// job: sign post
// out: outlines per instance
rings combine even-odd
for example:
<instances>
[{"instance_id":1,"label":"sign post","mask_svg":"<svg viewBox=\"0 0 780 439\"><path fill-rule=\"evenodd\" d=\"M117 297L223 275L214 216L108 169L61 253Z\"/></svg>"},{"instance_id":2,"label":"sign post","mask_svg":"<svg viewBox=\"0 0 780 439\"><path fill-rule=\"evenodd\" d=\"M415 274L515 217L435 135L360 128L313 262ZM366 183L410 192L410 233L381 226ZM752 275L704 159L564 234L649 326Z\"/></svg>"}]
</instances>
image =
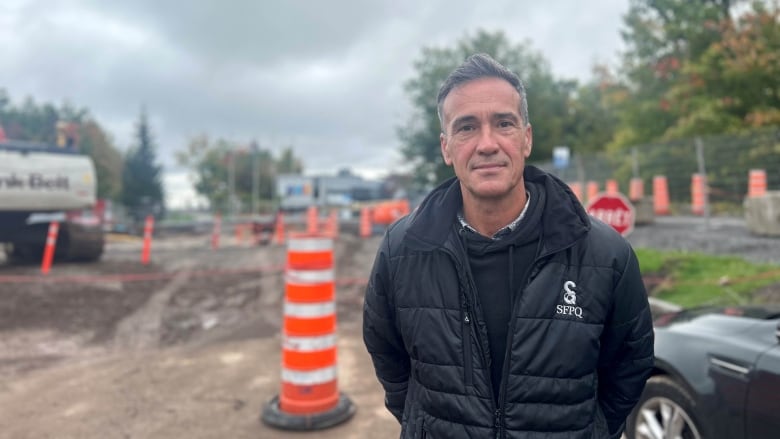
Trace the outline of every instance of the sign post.
<instances>
[{"instance_id":1,"label":"sign post","mask_svg":"<svg viewBox=\"0 0 780 439\"><path fill-rule=\"evenodd\" d=\"M626 236L633 231L635 220L635 211L633 205L623 194L617 192L615 193L599 193L589 202L586 208L587 212L594 217L599 219L612 227L623 236Z\"/></svg>"}]
</instances>

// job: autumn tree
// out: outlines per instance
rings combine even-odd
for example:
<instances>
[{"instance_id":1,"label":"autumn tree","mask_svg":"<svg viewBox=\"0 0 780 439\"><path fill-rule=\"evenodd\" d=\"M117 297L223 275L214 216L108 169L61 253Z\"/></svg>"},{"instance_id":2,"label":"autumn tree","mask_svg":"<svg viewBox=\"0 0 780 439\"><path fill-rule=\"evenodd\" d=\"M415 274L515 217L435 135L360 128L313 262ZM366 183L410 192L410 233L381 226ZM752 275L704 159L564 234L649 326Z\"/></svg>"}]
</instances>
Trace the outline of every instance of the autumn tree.
<instances>
[{"instance_id":1,"label":"autumn tree","mask_svg":"<svg viewBox=\"0 0 780 439\"><path fill-rule=\"evenodd\" d=\"M684 64L681 70L684 77L668 91L665 97L673 106L680 109L680 116L666 134L671 137L734 132L780 124L780 32L780 13L777 6L770 8L760 2L753 2L750 10L735 19L725 19L709 25L718 27L721 38L709 46L699 59Z\"/></svg>"}]
</instances>

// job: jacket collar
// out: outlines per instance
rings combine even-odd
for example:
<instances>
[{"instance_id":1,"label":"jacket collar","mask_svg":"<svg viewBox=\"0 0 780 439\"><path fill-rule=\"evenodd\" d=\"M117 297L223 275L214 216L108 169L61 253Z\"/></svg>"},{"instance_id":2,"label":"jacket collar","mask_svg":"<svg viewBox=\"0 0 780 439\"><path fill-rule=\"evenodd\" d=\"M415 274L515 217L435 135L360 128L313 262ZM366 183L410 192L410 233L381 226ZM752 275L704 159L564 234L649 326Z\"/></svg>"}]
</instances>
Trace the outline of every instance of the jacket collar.
<instances>
[{"instance_id":1,"label":"jacket collar","mask_svg":"<svg viewBox=\"0 0 780 439\"><path fill-rule=\"evenodd\" d=\"M571 245L590 229L590 219L582 206L566 184L556 177L533 166L527 165L524 171L524 181L539 185L545 192L546 203L538 208L544 209L541 217L543 233L541 255L552 253ZM445 245L453 229L453 224L457 219L457 213L462 209L462 196L459 181L454 177L445 181L430 192L408 219L408 227L405 234L409 246L418 250L432 250Z\"/></svg>"}]
</instances>

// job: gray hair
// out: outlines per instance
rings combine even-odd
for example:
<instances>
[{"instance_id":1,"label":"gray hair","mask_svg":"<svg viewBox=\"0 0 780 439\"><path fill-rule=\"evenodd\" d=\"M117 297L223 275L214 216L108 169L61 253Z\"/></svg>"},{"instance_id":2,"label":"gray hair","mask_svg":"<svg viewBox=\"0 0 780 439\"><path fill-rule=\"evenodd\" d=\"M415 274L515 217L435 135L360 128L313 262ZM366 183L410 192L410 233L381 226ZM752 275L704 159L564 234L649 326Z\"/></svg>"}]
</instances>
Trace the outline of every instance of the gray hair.
<instances>
[{"instance_id":1,"label":"gray hair","mask_svg":"<svg viewBox=\"0 0 780 439\"><path fill-rule=\"evenodd\" d=\"M505 80L519 93L520 99L520 106L519 111L524 123L529 124L528 108L525 88L520 78L514 73L488 55L483 53L478 53L470 56L458 67L450 73L440 88L437 99L437 111L442 130L444 133L443 106L443 102L452 90L464 83L483 78L493 77Z\"/></svg>"}]
</instances>

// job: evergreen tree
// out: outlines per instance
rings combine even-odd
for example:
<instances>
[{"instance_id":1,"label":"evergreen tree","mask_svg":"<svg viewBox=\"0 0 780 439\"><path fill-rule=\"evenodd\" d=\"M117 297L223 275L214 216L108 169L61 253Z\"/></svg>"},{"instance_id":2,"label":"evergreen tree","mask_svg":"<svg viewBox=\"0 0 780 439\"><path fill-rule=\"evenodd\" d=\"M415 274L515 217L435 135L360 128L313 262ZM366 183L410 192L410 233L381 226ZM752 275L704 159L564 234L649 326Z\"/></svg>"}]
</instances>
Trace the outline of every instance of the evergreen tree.
<instances>
[{"instance_id":1,"label":"evergreen tree","mask_svg":"<svg viewBox=\"0 0 780 439\"><path fill-rule=\"evenodd\" d=\"M139 220L150 214L160 218L164 212L164 196L162 184L161 166L156 163L156 149L148 123L146 111L142 109L137 127L137 143L128 152L125 158L122 175L122 202L129 210L130 215Z\"/></svg>"}]
</instances>

